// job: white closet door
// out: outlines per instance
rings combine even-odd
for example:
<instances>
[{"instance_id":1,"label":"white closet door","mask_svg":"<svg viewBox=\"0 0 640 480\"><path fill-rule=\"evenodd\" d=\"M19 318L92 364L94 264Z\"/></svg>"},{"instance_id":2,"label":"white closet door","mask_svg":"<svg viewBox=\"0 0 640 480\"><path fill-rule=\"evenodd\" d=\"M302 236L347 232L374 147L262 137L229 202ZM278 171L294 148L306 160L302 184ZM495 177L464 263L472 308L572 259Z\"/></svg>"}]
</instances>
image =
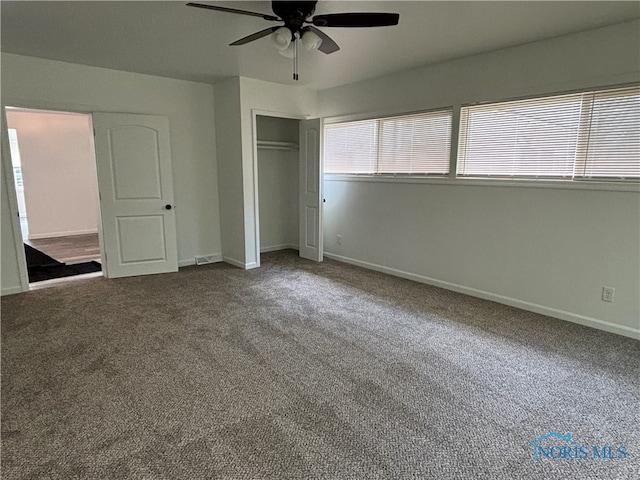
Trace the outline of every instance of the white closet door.
<instances>
[{"instance_id":1,"label":"white closet door","mask_svg":"<svg viewBox=\"0 0 640 480\"><path fill-rule=\"evenodd\" d=\"M321 147L322 123L321 119L300 121L300 172L299 191L300 197L299 226L300 230L299 241L299 253L301 257L319 262L323 260L322 229L322 180Z\"/></svg>"}]
</instances>

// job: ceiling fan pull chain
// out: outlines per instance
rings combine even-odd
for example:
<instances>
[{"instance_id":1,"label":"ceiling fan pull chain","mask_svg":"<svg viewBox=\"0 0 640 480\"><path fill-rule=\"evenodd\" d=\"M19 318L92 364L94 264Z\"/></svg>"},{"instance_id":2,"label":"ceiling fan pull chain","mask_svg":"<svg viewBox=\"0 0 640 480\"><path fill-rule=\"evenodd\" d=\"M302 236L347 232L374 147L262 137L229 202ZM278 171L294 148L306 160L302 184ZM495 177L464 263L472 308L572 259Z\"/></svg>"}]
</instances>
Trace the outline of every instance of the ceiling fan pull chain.
<instances>
[{"instance_id":1,"label":"ceiling fan pull chain","mask_svg":"<svg viewBox=\"0 0 640 480\"><path fill-rule=\"evenodd\" d=\"M296 38L294 37L293 45L294 51L293 61L294 63L293 80L298 81L298 47L298 43Z\"/></svg>"}]
</instances>

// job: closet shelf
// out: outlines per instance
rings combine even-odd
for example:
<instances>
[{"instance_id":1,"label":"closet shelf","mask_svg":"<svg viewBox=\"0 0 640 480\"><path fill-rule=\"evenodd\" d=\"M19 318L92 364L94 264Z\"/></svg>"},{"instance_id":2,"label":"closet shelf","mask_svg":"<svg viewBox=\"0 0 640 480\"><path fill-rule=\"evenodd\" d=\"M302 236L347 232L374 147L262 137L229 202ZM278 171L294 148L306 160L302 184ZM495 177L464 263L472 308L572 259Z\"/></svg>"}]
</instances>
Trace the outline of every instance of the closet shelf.
<instances>
[{"instance_id":1,"label":"closet shelf","mask_svg":"<svg viewBox=\"0 0 640 480\"><path fill-rule=\"evenodd\" d=\"M298 144L293 142L273 141L261 140L257 140L257 147L261 149L286 150L298 150Z\"/></svg>"}]
</instances>

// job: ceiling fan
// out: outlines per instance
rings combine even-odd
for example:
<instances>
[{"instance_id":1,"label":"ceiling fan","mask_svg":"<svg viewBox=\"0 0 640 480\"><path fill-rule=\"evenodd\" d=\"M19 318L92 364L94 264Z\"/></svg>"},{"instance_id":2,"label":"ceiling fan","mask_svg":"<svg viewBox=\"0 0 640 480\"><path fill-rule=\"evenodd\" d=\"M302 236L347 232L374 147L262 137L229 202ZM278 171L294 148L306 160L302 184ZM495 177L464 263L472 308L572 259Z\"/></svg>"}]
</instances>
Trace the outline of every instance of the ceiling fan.
<instances>
[{"instance_id":1,"label":"ceiling fan","mask_svg":"<svg viewBox=\"0 0 640 480\"><path fill-rule=\"evenodd\" d=\"M312 16L318 1L281 1L273 0L272 5L273 15L219 6L197 3L187 3L187 6L230 13L259 17L265 20L275 22L284 22L282 26L273 26L244 37L230 44L231 46L243 45L269 35L275 47L285 56L294 59L294 80L297 80L297 40L301 40L304 47L308 50L317 49L326 54L334 53L340 49L336 42L317 27L327 27L356 28L390 26L397 25L399 21L399 13L375 13L361 12L329 14Z\"/></svg>"}]
</instances>

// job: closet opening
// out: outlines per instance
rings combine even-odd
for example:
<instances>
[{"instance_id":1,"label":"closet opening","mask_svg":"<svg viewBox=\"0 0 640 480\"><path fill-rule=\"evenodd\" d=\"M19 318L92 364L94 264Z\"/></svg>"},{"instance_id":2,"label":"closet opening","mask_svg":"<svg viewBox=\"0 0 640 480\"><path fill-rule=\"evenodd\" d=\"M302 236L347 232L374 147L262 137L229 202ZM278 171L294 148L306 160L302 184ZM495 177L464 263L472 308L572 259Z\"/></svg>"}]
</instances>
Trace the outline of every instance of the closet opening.
<instances>
[{"instance_id":1,"label":"closet opening","mask_svg":"<svg viewBox=\"0 0 640 480\"><path fill-rule=\"evenodd\" d=\"M299 250L299 154L298 150L299 140L299 120L261 115L256 115L256 130L257 146L259 222L260 253L289 249Z\"/></svg>"}]
</instances>

